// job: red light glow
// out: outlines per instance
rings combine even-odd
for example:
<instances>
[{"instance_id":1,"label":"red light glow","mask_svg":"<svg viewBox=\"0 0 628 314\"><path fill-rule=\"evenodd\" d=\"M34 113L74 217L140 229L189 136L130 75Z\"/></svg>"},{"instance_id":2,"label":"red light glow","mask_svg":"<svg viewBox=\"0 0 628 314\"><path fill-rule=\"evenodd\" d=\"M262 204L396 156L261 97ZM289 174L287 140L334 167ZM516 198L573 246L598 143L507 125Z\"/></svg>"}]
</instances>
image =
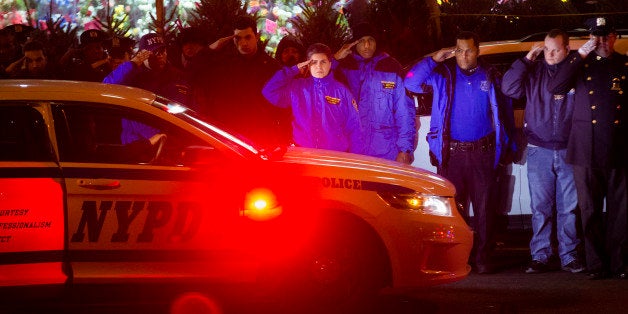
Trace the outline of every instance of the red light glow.
<instances>
[{"instance_id":1,"label":"red light glow","mask_svg":"<svg viewBox=\"0 0 628 314\"><path fill-rule=\"evenodd\" d=\"M251 191L246 195L245 202L245 206L242 212L243 216L247 217L253 220L260 221L270 220L279 216L282 212L282 207L278 204L274 193L267 189L259 188Z\"/></svg>"}]
</instances>

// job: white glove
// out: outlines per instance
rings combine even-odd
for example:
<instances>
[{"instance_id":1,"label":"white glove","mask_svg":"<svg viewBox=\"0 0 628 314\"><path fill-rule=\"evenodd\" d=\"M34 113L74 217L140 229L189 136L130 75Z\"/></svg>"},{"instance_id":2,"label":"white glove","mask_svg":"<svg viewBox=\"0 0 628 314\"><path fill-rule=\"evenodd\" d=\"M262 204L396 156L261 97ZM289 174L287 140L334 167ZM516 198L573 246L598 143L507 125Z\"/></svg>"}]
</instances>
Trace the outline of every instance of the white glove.
<instances>
[{"instance_id":1,"label":"white glove","mask_svg":"<svg viewBox=\"0 0 628 314\"><path fill-rule=\"evenodd\" d=\"M597 45L597 41L595 37L592 37L578 49L578 53L580 54L582 58L584 58L591 52L596 49Z\"/></svg>"}]
</instances>

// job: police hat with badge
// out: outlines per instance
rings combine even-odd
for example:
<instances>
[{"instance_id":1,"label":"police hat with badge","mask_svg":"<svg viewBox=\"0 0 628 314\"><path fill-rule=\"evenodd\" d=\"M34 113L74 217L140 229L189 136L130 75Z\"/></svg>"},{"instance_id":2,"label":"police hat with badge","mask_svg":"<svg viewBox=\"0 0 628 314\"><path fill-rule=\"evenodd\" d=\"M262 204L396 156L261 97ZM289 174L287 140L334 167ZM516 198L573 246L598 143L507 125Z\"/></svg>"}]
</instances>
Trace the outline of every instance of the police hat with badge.
<instances>
[{"instance_id":1,"label":"police hat with badge","mask_svg":"<svg viewBox=\"0 0 628 314\"><path fill-rule=\"evenodd\" d=\"M123 59L127 53L131 55L133 51L133 47L135 46L136 42L132 38L121 36L114 36L108 39L103 42L105 49L112 58L116 58Z\"/></svg>"},{"instance_id":2,"label":"police hat with badge","mask_svg":"<svg viewBox=\"0 0 628 314\"><path fill-rule=\"evenodd\" d=\"M608 18L604 17L593 17L595 18L590 18L585 21L585 24L589 33L595 36L602 36L600 37L606 36L611 33L615 33L615 27L613 23Z\"/></svg>"},{"instance_id":3,"label":"police hat with badge","mask_svg":"<svg viewBox=\"0 0 628 314\"><path fill-rule=\"evenodd\" d=\"M83 48L87 46L88 45L96 43L101 44L103 44L108 38L107 34L104 31L96 29L88 29L90 30L85 30L80 36L80 47Z\"/></svg>"},{"instance_id":4,"label":"police hat with badge","mask_svg":"<svg viewBox=\"0 0 628 314\"><path fill-rule=\"evenodd\" d=\"M3 34L11 36L14 38L15 42L21 45L25 43L28 39L30 35L34 28L28 25L22 24L14 24L5 27L1 30Z\"/></svg>"}]
</instances>

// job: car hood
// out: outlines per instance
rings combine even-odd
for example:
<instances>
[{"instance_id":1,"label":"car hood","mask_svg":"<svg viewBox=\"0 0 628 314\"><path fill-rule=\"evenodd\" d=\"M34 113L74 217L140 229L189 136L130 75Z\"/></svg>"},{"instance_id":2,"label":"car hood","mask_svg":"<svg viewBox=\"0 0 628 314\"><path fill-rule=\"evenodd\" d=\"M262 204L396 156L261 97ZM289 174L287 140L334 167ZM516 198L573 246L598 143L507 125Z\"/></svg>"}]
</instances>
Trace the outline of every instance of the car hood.
<instances>
[{"instance_id":1,"label":"car hood","mask_svg":"<svg viewBox=\"0 0 628 314\"><path fill-rule=\"evenodd\" d=\"M308 168L316 169L318 176L346 177L398 185L412 189L423 193L447 196L453 196L455 189L451 183L438 175L429 171L389 160L361 155L334 151L297 147L289 147L280 162L317 166Z\"/></svg>"}]
</instances>

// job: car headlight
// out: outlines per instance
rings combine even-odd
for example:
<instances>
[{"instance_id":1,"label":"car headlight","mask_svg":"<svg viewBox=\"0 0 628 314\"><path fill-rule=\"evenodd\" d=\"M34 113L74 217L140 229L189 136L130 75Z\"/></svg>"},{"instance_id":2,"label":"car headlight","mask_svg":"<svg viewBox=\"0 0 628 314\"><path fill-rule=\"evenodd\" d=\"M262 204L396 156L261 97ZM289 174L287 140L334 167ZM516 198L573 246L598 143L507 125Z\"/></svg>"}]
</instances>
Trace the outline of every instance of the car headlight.
<instances>
[{"instance_id":1,"label":"car headlight","mask_svg":"<svg viewBox=\"0 0 628 314\"><path fill-rule=\"evenodd\" d=\"M379 196L392 207L430 215L452 217L452 211L450 197L445 197L433 195L429 195L418 193L402 193L378 192Z\"/></svg>"}]
</instances>

